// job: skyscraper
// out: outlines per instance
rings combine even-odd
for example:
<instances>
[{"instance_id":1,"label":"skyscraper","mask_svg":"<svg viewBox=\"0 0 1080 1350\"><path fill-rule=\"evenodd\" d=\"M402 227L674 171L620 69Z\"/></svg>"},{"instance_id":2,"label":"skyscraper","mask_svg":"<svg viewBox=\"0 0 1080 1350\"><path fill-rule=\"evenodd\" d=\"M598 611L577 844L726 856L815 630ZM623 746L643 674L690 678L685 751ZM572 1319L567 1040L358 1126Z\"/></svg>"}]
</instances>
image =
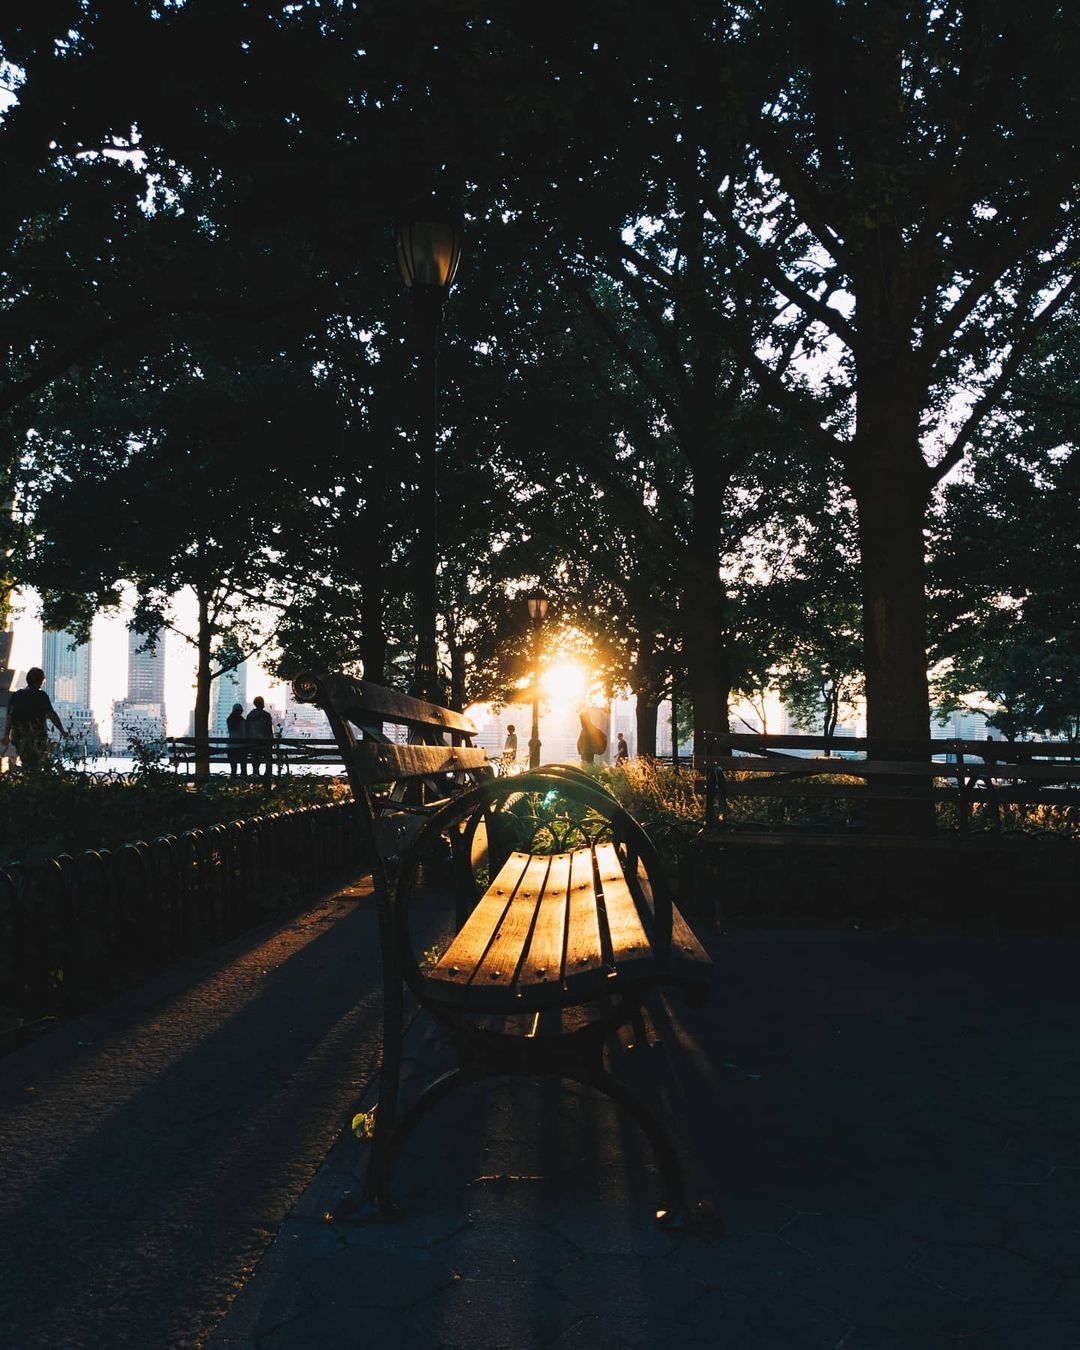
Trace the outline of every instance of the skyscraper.
<instances>
[{"instance_id":1,"label":"skyscraper","mask_svg":"<svg viewBox=\"0 0 1080 1350\"><path fill-rule=\"evenodd\" d=\"M150 636L137 633L132 627L128 630L128 663L127 702L139 704L155 704L164 703L165 671L165 636L162 630Z\"/></svg>"},{"instance_id":2,"label":"skyscraper","mask_svg":"<svg viewBox=\"0 0 1080 1350\"><path fill-rule=\"evenodd\" d=\"M132 752L134 742L143 747L153 747L162 744L166 729L164 693L165 669L165 635L160 631L153 635L153 651L149 650L151 639L129 627L128 634L128 671L126 699L114 701L112 739L114 753L127 754Z\"/></svg>"},{"instance_id":3,"label":"skyscraper","mask_svg":"<svg viewBox=\"0 0 1080 1350\"><path fill-rule=\"evenodd\" d=\"M211 685L211 704L209 736L224 736L228 734L226 720L234 704L238 702L245 706L246 713L247 663L246 660L234 669L223 673Z\"/></svg>"},{"instance_id":4,"label":"skyscraper","mask_svg":"<svg viewBox=\"0 0 1080 1350\"><path fill-rule=\"evenodd\" d=\"M70 738L94 753L99 743L98 731L90 703L91 643L80 643L68 632L45 629L43 633L41 665L46 675L46 688Z\"/></svg>"},{"instance_id":5,"label":"skyscraper","mask_svg":"<svg viewBox=\"0 0 1080 1350\"><path fill-rule=\"evenodd\" d=\"M53 703L89 709L90 701L91 648L89 643L79 643L70 633L45 629L43 633L42 664L47 680L46 689L51 692Z\"/></svg>"}]
</instances>

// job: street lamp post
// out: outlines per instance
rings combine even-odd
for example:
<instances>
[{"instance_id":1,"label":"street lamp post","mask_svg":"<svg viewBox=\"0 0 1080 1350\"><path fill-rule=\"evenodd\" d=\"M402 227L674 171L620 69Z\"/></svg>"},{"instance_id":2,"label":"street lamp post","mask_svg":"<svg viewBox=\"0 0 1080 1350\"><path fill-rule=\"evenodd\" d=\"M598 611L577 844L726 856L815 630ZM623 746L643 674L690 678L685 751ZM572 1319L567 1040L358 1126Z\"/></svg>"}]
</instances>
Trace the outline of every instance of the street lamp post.
<instances>
[{"instance_id":1,"label":"street lamp post","mask_svg":"<svg viewBox=\"0 0 1080 1350\"><path fill-rule=\"evenodd\" d=\"M539 735L539 699L540 695L539 644L540 629L547 615L550 600L540 592L536 591L529 594L526 601L533 634L532 650L533 672L532 721L529 745L529 768L534 769L539 767L541 743Z\"/></svg>"},{"instance_id":2,"label":"street lamp post","mask_svg":"<svg viewBox=\"0 0 1080 1350\"><path fill-rule=\"evenodd\" d=\"M417 540L414 558L415 619L417 636L415 693L438 703L443 701L437 679L437 568L438 546L436 451L438 416L437 358L444 299L456 276L461 250L461 231L455 224L417 217L396 227L396 248L400 270L411 297L420 357L421 418L417 478Z\"/></svg>"}]
</instances>

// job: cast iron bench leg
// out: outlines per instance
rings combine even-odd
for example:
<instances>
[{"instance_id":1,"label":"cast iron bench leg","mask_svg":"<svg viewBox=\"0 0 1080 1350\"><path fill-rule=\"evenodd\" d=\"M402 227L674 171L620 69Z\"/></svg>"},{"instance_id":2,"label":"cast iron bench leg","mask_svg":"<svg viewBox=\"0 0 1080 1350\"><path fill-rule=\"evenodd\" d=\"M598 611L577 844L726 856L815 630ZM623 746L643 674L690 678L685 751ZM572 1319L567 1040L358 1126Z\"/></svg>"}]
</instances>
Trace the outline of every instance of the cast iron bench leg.
<instances>
[{"instance_id":1,"label":"cast iron bench leg","mask_svg":"<svg viewBox=\"0 0 1080 1350\"><path fill-rule=\"evenodd\" d=\"M593 1089L603 1094L632 1116L650 1142L663 1180L667 1205L655 1213L656 1223L665 1228L680 1228L686 1223L685 1185L681 1164L670 1135L659 1119L638 1096L602 1067L594 1066L577 1068L566 1065L557 1076ZM498 1066L489 1070L459 1067L449 1071L433 1082L384 1137L386 1145L371 1155L365 1187L368 1202L380 1217L398 1217L400 1212L394 1203L391 1192L394 1170L408 1138L422 1118L458 1087L508 1074L507 1066ZM378 1140L378 1115L375 1129Z\"/></svg>"}]
</instances>

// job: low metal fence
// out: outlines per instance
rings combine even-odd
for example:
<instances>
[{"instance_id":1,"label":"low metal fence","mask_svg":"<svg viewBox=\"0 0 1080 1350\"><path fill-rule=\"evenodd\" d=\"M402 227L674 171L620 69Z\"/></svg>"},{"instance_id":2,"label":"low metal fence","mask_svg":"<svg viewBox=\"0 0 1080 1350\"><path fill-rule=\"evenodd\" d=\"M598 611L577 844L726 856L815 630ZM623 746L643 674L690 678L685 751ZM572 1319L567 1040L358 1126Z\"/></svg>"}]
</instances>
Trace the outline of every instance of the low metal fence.
<instances>
[{"instance_id":1,"label":"low metal fence","mask_svg":"<svg viewBox=\"0 0 1080 1350\"><path fill-rule=\"evenodd\" d=\"M346 802L298 808L124 845L112 850L90 850L0 872L0 1044L19 1038L30 1023L83 1011L180 958L232 937L365 862L354 802Z\"/></svg>"}]
</instances>

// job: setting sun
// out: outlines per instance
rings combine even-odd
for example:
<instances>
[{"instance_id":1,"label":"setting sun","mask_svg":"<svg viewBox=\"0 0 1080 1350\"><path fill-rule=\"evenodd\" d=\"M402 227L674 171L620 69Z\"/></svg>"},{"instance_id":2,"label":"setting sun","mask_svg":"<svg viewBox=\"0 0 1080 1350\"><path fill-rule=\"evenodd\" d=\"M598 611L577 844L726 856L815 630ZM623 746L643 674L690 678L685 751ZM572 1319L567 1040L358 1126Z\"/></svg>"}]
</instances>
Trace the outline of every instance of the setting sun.
<instances>
[{"instance_id":1,"label":"setting sun","mask_svg":"<svg viewBox=\"0 0 1080 1350\"><path fill-rule=\"evenodd\" d=\"M575 709L585 700L588 681L588 672L582 664L573 660L560 660L542 673L541 682L542 688L551 702L553 712L568 708Z\"/></svg>"}]
</instances>

